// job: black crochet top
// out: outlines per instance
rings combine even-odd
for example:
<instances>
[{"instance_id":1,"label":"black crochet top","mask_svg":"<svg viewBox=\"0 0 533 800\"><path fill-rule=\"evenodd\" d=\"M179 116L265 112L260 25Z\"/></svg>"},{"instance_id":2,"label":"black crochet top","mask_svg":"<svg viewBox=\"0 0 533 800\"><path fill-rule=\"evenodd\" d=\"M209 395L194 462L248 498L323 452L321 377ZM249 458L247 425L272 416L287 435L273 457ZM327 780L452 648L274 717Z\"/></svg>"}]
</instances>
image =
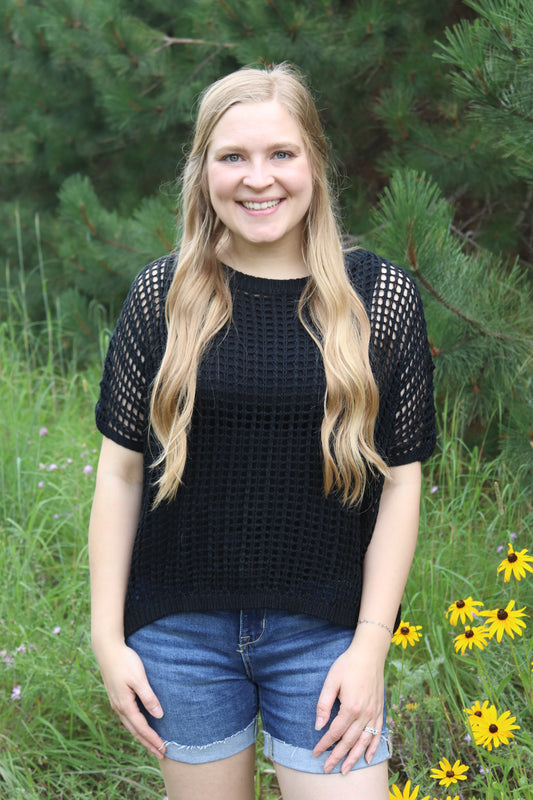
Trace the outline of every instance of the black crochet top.
<instances>
[{"instance_id":1,"label":"black crochet top","mask_svg":"<svg viewBox=\"0 0 533 800\"><path fill-rule=\"evenodd\" d=\"M134 546L125 607L125 636L152 621L175 612L265 607L313 615L341 625L355 626L360 602L363 558L374 528L383 480L371 479L362 501L356 508L343 506L336 495L324 496L320 436L325 385L322 360L317 347L297 317L297 303L308 278L280 280L253 277L227 268L233 301L233 322L215 338L200 366L183 483L175 499L151 510L155 492L152 464L157 442L148 440L147 423L150 388L161 361L166 342L165 301L176 259L169 255L147 266L133 282L108 350L96 414L98 430L116 443L144 454L144 485L141 512ZM375 432L376 447L391 467L428 458L435 444L432 368L422 307L417 287L404 271L368 251L358 250L345 255L348 273L371 318L371 360L380 392L380 409Z\"/></svg>"}]
</instances>

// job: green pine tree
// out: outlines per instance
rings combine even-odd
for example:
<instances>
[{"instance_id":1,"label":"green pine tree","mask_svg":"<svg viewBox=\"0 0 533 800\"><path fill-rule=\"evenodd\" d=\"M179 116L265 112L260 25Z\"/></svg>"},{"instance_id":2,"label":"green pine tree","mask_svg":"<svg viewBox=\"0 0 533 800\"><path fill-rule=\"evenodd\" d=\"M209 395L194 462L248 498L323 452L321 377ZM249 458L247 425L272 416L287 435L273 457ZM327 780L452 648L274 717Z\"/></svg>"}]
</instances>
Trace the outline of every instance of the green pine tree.
<instances>
[{"instance_id":1,"label":"green pine tree","mask_svg":"<svg viewBox=\"0 0 533 800\"><path fill-rule=\"evenodd\" d=\"M177 185L175 179L190 132L198 93L214 79L242 65L292 60L309 78L335 155L340 209L348 241L367 244L411 270L423 291L435 358L439 408L449 393L469 435L479 428L513 455L516 463L531 463L529 408L531 329L528 311L531 293L527 273L533 263L532 106L533 9L523 0L442 0L361 0L356 4L337 0L201 0L130 2L123 0L0 0L5 34L0 43L2 130L0 145L0 244L14 276L23 250L29 308L35 319L44 316L34 229L38 213L48 289L61 313L65 340L84 356L97 352L104 312L112 325L133 275L149 260L169 250L175 242ZM14 219L21 219L22 245L18 253Z\"/></svg>"}]
</instances>

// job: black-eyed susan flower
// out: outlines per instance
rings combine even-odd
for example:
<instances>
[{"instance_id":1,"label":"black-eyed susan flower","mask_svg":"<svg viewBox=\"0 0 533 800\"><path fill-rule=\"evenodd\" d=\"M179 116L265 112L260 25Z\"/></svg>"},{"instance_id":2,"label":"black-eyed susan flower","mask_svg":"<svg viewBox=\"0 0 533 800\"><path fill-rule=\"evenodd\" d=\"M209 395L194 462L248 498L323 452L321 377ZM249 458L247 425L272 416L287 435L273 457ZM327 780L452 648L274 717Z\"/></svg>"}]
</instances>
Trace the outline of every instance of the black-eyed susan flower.
<instances>
[{"instance_id":1,"label":"black-eyed susan flower","mask_svg":"<svg viewBox=\"0 0 533 800\"><path fill-rule=\"evenodd\" d=\"M492 638L496 635L497 641L500 642L505 632L514 639L514 632L521 636L523 632L522 629L526 627L525 622L520 618L528 615L523 614L525 607L519 610L514 610L515 601L511 600L504 609L498 609L480 612L481 615L487 617L487 623L489 626L489 637Z\"/></svg>"},{"instance_id":2,"label":"black-eyed susan flower","mask_svg":"<svg viewBox=\"0 0 533 800\"><path fill-rule=\"evenodd\" d=\"M464 626L467 618L472 622L474 618L474 614L479 614L475 606L483 606L482 601L474 601L470 595L467 599L459 599L450 605L446 614L446 618L449 614L449 621L452 626L457 625L459 619Z\"/></svg>"},{"instance_id":3,"label":"black-eyed susan flower","mask_svg":"<svg viewBox=\"0 0 533 800\"><path fill-rule=\"evenodd\" d=\"M474 727L485 714L489 706L489 702L485 699L481 705L479 701L475 701L471 707L464 709L465 713L468 715L471 726Z\"/></svg>"},{"instance_id":4,"label":"black-eyed susan flower","mask_svg":"<svg viewBox=\"0 0 533 800\"><path fill-rule=\"evenodd\" d=\"M504 582L509 582L511 575L518 580L526 576L526 571L533 573L533 568L529 562L533 562L533 557L528 555L528 550L524 549L520 551L515 551L511 543L509 543L507 557L498 565L497 574L504 570Z\"/></svg>"},{"instance_id":5,"label":"black-eyed susan flower","mask_svg":"<svg viewBox=\"0 0 533 800\"><path fill-rule=\"evenodd\" d=\"M451 763L444 757L439 763L439 768L431 768L431 778L439 781L439 785L443 785L447 788L452 784L460 780L466 780L466 773L469 769L469 767L461 764L459 760L456 760L452 767Z\"/></svg>"},{"instance_id":6,"label":"black-eyed susan flower","mask_svg":"<svg viewBox=\"0 0 533 800\"><path fill-rule=\"evenodd\" d=\"M474 645L481 650L486 646L489 636L489 630L483 626L473 626L475 627L466 626L464 633L460 634L454 638L454 645L456 652L465 653L467 646L470 650Z\"/></svg>"},{"instance_id":7,"label":"black-eyed susan flower","mask_svg":"<svg viewBox=\"0 0 533 800\"><path fill-rule=\"evenodd\" d=\"M420 640L421 636L418 631L422 630L422 626L411 626L409 622L405 622L402 620L396 630L391 641L397 645L402 645L405 650L408 644L413 645Z\"/></svg>"},{"instance_id":8,"label":"black-eyed susan flower","mask_svg":"<svg viewBox=\"0 0 533 800\"><path fill-rule=\"evenodd\" d=\"M416 800L419 790L419 785L416 785L411 793L411 781L408 780L402 792L397 785L393 784L389 791L389 800ZM429 795L428 795L423 798L419 800L430 800Z\"/></svg>"},{"instance_id":9,"label":"black-eyed susan flower","mask_svg":"<svg viewBox=\"0 0 533 800\"><path fill-rule=\"evenodd\" d=\"M481 745L489 750L502 744L508 744L510 738L514 737L514 730L518 730L521 726L515 725L516 717L511 716L510 711L506 711L499 716L496 709L492 704L479 719L477 723L472 728L476 744Z\"/></svg>"}]
</instances>

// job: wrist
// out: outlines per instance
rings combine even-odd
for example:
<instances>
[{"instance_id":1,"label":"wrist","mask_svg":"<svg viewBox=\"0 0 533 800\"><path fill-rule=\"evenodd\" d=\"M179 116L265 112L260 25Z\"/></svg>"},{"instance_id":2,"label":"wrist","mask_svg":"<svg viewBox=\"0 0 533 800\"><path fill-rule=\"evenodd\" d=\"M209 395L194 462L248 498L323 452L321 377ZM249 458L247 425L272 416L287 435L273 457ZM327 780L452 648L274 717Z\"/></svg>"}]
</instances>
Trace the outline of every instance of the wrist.
<instances>
[{"instance_id":1,"label":"wrist","mask_svg":"<svg viewBox=\"0 0 533 800\"><path fill-rule=\"evenodd\" d=\"M358 624L356 628L352 642L349 649L354 649L361 650L367 654L374 660L376 659L384 663L390 648L391 640L391 636L389 632L386 628L379 626L367 624Z\"/></svg>"},{"instance_id":2,"label":"wrist","mask_svg":"<svg viewBox=\"0 0 533 800\"><path fill-rule=\"evenodd\" d=\"M104 626L97 626L93 624L91 631L91 644L94 652L100 651L112 647L124 645L125 641L123 625L119 625L112 627L108 625Z\"/></svg>"},{"instance_id":3,"label":"wrist","mask_svg":"<svg viewBox=\"0 0 533 800\"><path fill-rule=\"evenodd\" d=\"M387 631L390 635L391 639L393 638L394 632L390 626L383 622L371 619L365 619L359 618L357 624L360 625L365 624L374 625L383 629Z\"/></svg>"}]
</instances>

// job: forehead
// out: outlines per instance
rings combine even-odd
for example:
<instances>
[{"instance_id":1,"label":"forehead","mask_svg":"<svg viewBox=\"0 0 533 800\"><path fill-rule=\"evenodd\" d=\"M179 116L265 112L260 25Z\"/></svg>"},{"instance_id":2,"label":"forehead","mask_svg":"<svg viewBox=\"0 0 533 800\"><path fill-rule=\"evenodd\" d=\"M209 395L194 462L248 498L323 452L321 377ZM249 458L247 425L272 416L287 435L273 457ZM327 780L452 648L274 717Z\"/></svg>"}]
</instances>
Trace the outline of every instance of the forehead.
<instances>
[{"instance_id":1,"label":"forehead","mask_svg":"<svg viewBox=\"0 0 533 800\"><path fill-rule=\"evenodd\" d=\"M303 138L299 124L296 119L285 106L276 100L254 103L237 103L227 110L218 121L213 129L210 141L209 148L247 142L251 144L267 143L273 136L275 141L292 141L296 144L303 145Z\"/></svg>"}]
</instances>

